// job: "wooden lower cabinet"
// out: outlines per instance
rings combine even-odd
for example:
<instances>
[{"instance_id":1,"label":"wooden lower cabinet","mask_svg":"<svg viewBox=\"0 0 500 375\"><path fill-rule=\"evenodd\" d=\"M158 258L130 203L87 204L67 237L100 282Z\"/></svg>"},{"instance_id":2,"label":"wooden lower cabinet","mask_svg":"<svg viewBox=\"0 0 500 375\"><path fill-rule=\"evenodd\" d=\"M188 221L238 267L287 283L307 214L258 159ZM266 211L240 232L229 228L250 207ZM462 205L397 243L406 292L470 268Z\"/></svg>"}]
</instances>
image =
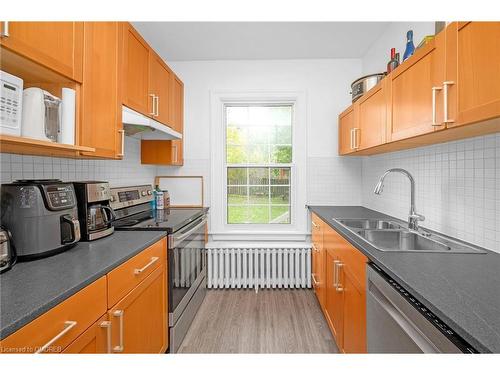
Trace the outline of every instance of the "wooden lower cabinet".
<instances>
[{"instance_id":1,"label":"wooden lower cabinet","mask_svg":"<svg viewBox=\"0 0 500 375\"><path fill-rule=\"evenodd\" d=\"M159 267L138 286L112 308L108 312L108 320L112 322L112 352L117 353L162 353L166 351L167 347L167 320L165 306L166 293L165 288L166 277L164 268Z\"/></svg>"},{"instance_id":2,"label":"wooden lower cabinet","mask_svg":"<svg viewBox=\"0 0 500 375\"><path fill-rule=\"evenodd\" d=\"M111 353L111 323L108 319L108 315L107 314L102 317L82 334L65 349L62 353L65 354L100 354Z\"/></svg>"},{"instance_id":3,"label":"wooden lower cabinet","mask_svg":"<svg viewBox=\"0 0 500 375\"><path fill-rule=\"evenodd\" d=\"M323 247L323 222L314 214L312 214L312 251L311 255L312 259L312 281L315 292L321 307L323 310L325 309L326 291L325 275L326 269L325 269L326 253Z\"/></svg>"},{"instance_id":4,"label":"wooden lower cabinet","mask_svg":"<svg viewBox=\"0 0 500 375\"><path fill-rule=\"evenodd\" d=\"M166 240L162 239L115 269L118 273L113 276L112 271L75 294L17 331L0 341L0 353L67 353L71 354L82 353L164 353L168 347L168 310L166 248ZM115 298L109 299L110 290L113 296L121 296L109 309L107 304ZM135 277L138 282L132 282L131 278ZM112 284L117 284L110 288L110 279ZM123 287L128 288L123 294Z\"/></svg>"},{"instance_id":5,"label":"wooden lower cabinet","mask_svg":"<svg viewBox=\"0 0 500 375\"><path fill-rule=\"evenodd\" d=\"M366 353L366 292L365 288L357 283L356 279L351 276L349 272L345 271L341 275L341 287L344 295L343 328L343 351L346 353Z\"/></svg>"},{"instance_id":6,"label":"wooden lower cabinet","mask_svg":"<svg viewBox=\"0 0 500 375\"><path fill-rule=\"evenodd\" d=\"M323 242L321 246L325 253L325 288L324 315L340 351L346 353L366 353L366 263L368 259L327 224L317 217L313 217L314 221L323 227Z\"/></svg>"}]
</instances>

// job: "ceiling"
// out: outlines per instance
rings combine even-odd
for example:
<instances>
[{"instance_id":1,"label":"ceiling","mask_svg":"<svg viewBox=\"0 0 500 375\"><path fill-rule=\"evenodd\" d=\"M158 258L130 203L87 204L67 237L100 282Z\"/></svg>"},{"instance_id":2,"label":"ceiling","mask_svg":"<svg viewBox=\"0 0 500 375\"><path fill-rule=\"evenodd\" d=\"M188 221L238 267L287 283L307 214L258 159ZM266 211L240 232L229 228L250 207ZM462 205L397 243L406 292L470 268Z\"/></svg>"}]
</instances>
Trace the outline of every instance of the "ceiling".
<instances>
[{"instance_id":1,"label":"ceiling","mask_svg":"<svg viewBox=\"0 0 500 375\"><path fill-rule=\"evenodd\" d=\"M141 34L160 55L168 61L191 60L228 60L251 59L302 59L325 58L357 58L362 57L369 47L383 32L390 22L133 22L135 26Z\"/></svg>"}]
</instances>

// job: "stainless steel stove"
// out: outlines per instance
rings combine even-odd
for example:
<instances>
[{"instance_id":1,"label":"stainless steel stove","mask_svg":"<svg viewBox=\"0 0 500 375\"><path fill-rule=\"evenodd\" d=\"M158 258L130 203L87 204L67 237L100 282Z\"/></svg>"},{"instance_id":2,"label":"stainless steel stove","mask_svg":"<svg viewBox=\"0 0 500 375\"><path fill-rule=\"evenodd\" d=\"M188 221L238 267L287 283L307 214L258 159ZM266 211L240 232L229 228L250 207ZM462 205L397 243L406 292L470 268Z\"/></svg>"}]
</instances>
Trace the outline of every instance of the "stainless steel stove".
<instances>
[{"instance_id":1,"label":"stainless steel stove","mask_svg":"<svg viewBox=\"0 0 500 375\"><path fill-rule=\"evenodd\" d=\"M153 210L151 203L153 199L153 193L151 185L141 185L118 188L112 188L110 203L116 214L116 219L113 223L115 230L129 230L142 231L146 230L165 231L168 236L168 283L170 352L176 352L180 346L188 329L206 294L206 263L205 240L205 228L207 221L207 209L201 208L176 208L160 210Z\"/></svg>"}]
</instances>

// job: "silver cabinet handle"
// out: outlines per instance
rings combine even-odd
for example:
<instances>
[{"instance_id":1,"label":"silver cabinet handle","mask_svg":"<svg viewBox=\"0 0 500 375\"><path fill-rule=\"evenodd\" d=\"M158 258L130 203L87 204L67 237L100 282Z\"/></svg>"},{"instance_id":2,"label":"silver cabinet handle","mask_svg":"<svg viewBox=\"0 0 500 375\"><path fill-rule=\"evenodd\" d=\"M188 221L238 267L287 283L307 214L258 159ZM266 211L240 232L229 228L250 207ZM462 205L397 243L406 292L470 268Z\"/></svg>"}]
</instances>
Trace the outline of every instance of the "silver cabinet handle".
<instances>
[{"instance_id":1,"label":"silver cabinet handle","mask_svg":"<svg viewBox=\"0 0 500 375\"><path fill-rule=\"evenodd\" d=\"M159 115L159 96L155 96L156 107L155 112L155 116L158 117Z\"/></svg>"},{"instance_id":2,"label":"silver cabinet handle","mask_svg":"<svg viewBox=\"0 0 500 375\"><path fill-rule=\"evenodd\" d=\"M49 347L62 337L77 325L77 321L65 321L65 328L45 344L38 349L35 353L36 354L42 353Z\"/></svg>"},{"instance_id":3,"label":"silver cabinet handle","mask_svg":"<svg viewBox=\"0 0 500 375\"><path fill-rule=\"evenodd\" d=\"M345 265L339 261L335 261L337 262L336 265L336 283L335 287L336 291L340 292L343 291L343 287L341 286L340 279L340 269Z\"/></svg>"},{"instance_id":4,"label":"silver cabinet handle","mask_svg":"<svg viewBox=\"0 0 500 375\"><path fill-rule=\"evenodd\" d=\"M121 129L117 132L121 134L121 152L116 155L118 156L124 156L125 140L125 131L122 129Z\"/></svg>"},{"instance_id":5,"label":"silver cabinet handle","mask_svg":"<svg viewBox=\"0 0 500 375\"><path fill-rule=\"evenodd\" d=\"M112 323L109 321L104 321L99 324L100 329L101 328L107 329L106 330L106 343L107 341L106 348L106 353L112 353L112 347L111 349L112 343L111 344L112 336Z\"/></svg>"},{"instance_id":6,"label":"silver cabinet handle","mask_svg":"<svg viewBox=\"0 0 500 375\"><path fill-rule=\"evenodd\" d=\"M123 310L115 310L113 314L114 317L118 317L119 319L119 345L118 345L113 348L113 352L123 352L124 350L124 324L123 320L124 312Z\"/></svg>"},{"instance_id":7,"label":"silver cabinet handle","mask_svg":"<svg viewBox=\"0 0 500 375\"><path fill-rule=\"evenodd\" d=\"M0 34L0 37L5 38L3 37L8 38L10 36L9 33L9 21L2 21L3 25L2 30Z\"/></svg>"},{"instance_id":8,"label":"silver cabinet handle","mask_svg":"<svg viewBox=\"0 0 500 375\"><path fill-rule=\"evenodd\" d=\"M320 227L321 226L317 224L313 221L311 221L313 226L314 226L314 227L319 229Z\"/></svg>"},{"instance_id":9,"label":"silver cabinet handle","mask_svg":"<svg viewBox=\"0 0 500 375\"><path fill-rule=\"evenodd\" d=\"M149 114L153 116L155 116L156 112L155 111L155 95L153 94L149 94L149 95L151 98L151 108L152 108L150 113Z\"/></svg>"},{"instance_id":10,"label":"silver cabinet handle","mask_svg":"<svg viewBox=\"0 0 500 375\"><path fill-rule=\"evenodd\" d=\"M337 286L337 282L338 284L337 277L337 263L339 262L338 260L334 260L333 263L333 286L336 290Z\"/></svg>"},{"instance_id":11,"label":"silver cabinet handle","mask_svg":"<svg viewBox=\"0 0 500 375\"><path fill-rule=\"evenodd\" d=\"M319 285L319 284L316 279L314 274L312 272L311 276L312 276L313 283L315 286Z\"/></svg>"},{"instance_id":12,"label":"silver cabinet handle","mask_svg":"<svg viewBox=\"0 0 500 375\"><path fill-rule=\"evenodd\" d=\"M354 149L353 140L353 130L355 129L350 129L350 149L352 150Z\"/></svg>"},{"instance_id":13,"label":"silver cabinet handle","mask_svg":"<svg viewBox=\"0 0 500 375\"><path fill-rule=\"evenodd\" d=\"M360 128L353 128L353 149L355 149L355 150L359 148L359 146L357 142L357 133L359 129Z\"/></svg>"},{"instance_id":14,"label":"silver cabinet handle","mask_svg":"<svg viewBox=\"0 0 500 375\"><path fill-rule=\"evenodd\" d=\"M148 268L159 260L159 257L152 257L150 262L148 263L143 267L139 269L135 269L134 272L135 275L138 275L145 271Z\"/></svg>"},{"instance_id":15,"label":"silver cabinet handle","mask_svg":"<svg viewBox=\"0 0 500 375\"><path fill-rule=\"evenodd\" d=\"M177 152L178 148L177 145L173 145L174 151L175 149L174 158L174 163L177 163L178 161L178 154L177 156L178 150Z\"/></svg>"},{"instance_id":16,"label":"silver cabinet handle","mask_svg":"<svg viewBox=\"0 0 500 375\"><path fill-rule=\"evenodd\" d=\"M431 125L434 126L439 126L442 124L438 123L437 124L436 105L436 92L442 90L442 87L436 86L437 87L432 87L432 121Z\"/></svg>"},{"instance_id":17,"label":"silver cabinet handle","mask_svg":"<svg viewBox=\"0 0 500 375\"><path fill-rule=\"evenodd\" d=\"M444 89L443 96L444 114L444 118L443 122L446 123L450 123L454 122L454 120L448 118L448 86L453 85L456 83L453 81L446 81L444 82L443 83L443 91Z\"/></svg>"},{"instance_id":18,"label":"silver cabinet handle","mask_svg":"<svg viewBox=\"0 0 500 375\"><path fill-rule=\"evenodd\" d=\"M314 243L312 243L312 248L314 251L319 252L318 248L316 247Z\"/></svg>"}]
</instances>

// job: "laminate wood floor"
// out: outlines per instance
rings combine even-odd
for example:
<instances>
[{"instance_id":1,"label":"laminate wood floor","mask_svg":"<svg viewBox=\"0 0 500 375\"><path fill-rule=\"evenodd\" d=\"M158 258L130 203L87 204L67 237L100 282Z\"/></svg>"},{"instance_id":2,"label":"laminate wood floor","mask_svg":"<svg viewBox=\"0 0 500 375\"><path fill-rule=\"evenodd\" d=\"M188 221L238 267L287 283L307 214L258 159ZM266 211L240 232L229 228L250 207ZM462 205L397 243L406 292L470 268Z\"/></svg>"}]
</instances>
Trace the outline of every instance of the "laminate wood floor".
<instances>
[{"instance_id":1,"label":"laminate wood floor","mask_svg":"<svg viewBox=\"0 0 500 375\"><path fill-rule=\"evenodd\" d=\"M209 290L180 348L178 353L338 353L337 348L313 291L309 290L261 290L257 293L251 290Z\"/></svg>"}]
</instances>

